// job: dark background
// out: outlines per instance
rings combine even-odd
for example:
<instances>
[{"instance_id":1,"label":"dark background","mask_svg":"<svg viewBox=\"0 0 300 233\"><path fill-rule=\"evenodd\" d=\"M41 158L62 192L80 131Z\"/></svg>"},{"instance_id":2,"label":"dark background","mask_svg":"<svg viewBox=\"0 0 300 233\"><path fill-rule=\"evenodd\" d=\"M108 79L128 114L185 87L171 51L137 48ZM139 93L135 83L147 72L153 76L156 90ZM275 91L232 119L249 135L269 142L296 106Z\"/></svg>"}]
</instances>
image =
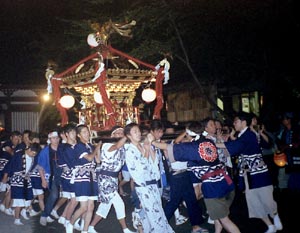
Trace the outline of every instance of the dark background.
<instances>
[{"instance_id":1,"label":"dark background","mask_svg":"<svg viewBox=\"0 0 300 233\"><path fill-rule=\"evenodd\" d=\"M103 22L109 19L118 22L126 19L130 20L135 19L137 24L133 32L133 38L129 40L120 37L112 39L111 43L120 50L155 65L166 52L170 52L171 61L170 79L168 87L176 86L181 83L194 83L196 78L203 85L216 84L220 89L231 90L235 88L258 90L263 92L269 107L265 111L272 109L276 112L285 111L296 111L300 105L299 64L300 41L299 30L300 25L299 14L299 0L264 0L260 1L246 0L237 1L233 0L223 1L216 0L206 1L191 0L157 1L112 1L102 0L92 1L80 0L76 1L62 0L54 0L44 1L36 0L16 1L2 0L0 12L0 84L34 84L47 85L44 76L49 60L53 60L58 64L57 71L62 71L74 64L94 51L86 44L86 37L92 31L88 24L89 20ZM195 76L191 75L189 64ZM180 37L174 28L177 27ZM185 50L186 55L182 49L182 43ZM187 64L186 54L189 60Z\"/></svg>"}]
</instances>

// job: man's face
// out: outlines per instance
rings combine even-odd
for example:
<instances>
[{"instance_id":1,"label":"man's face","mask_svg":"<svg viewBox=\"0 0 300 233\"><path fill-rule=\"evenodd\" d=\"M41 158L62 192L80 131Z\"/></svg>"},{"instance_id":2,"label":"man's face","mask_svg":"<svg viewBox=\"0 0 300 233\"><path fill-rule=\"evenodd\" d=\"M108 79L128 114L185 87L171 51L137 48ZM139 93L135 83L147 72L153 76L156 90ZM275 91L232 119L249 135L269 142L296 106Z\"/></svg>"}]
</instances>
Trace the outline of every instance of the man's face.
<instances>
[{"instance_id":1,"label":"man's face","mask_svg":"<svg viewBox=\"0 0 300 233\"><path fill-rule=\"evenodd\" d=\"M54 137L50 137L50 144L57 145L59 144L60 140L61 139L57 136L52 136Z\"/></svg>"},{"instance_id":2,"label":"man's face","mask_svg":"<svg viewBox=\"0 0 300 233\"><path fill-rule=\"evenodd\" d=\"M88 143L90 140L90 133L89 129L85 127L84 129L83 127L78 135L79 139L80 137L81 142L86 143Z\"/></svg>"},{"instance_id":3,"label":"man's face","mask_svg":"<svg viewBox=\"0 0 300 233\"><path fill-rule=\"evenodd\" d=\"M161 137L162 137L164 132L163 131L162 129L158 129L154 130L151 130L152 135L156 138L154 139L157 140L161 139Z\"/></svg>"},{"instance_id":4,"label":"man's face","mask_svg":"<svg viewBox=\"0 0 300 233\"><path fill-rule=\"evenodd\" d=\"M26 154L30 156L31 157L33 157L37 155L37 152L32 150L30 148L26 150Z\"/></svg>"},{"instance_id":5,"label":"man's face","mask_svg":"<svg viewBox=\"0 0 300 233\"><path fill-rule=\"evenodd\" d=\"M69 144L73 144L76 143L76 136L77 138L76 130L72 130L69 132L65 133L67 140L66 140Z\"/></svg>"},{"instance_id":6,"label":"man's face","mask_svg":"<svg viewBox=\"0 0 300 233\"><path fill-rule=\"evenodd\" d=\"M131 134L127 135L131 142L140 142L141 140L141 132L139 127L137 126L133 126L130 131L130 133Z\"/></svg>"},{"instance_id":7,"label":"man's face","mask_svg":"<svg viewBox=\"0 0 300 233\"><path fill-rule=\"evenodd\" d=\"M210 135L214 135L216 133L216 129L215 122L213 120L209 120L206 127L205 126L205 131Z\"/></svg>"},{"instance_id":8,"label":"man's face","mask_svg":"<svg viewBox=\"0 0 300 233\"><path fill-rule=\"evenodd\" d=\"M233 125L236 131L240 132L243 128L243 125L241 120L237 117L235 117L234 120Z\"/></svg>"},{"instance_id":9,"label":"man's face","mask_svg":"<svg viewBox=\"0 0 300 233\"><path fill-rule=\"evenodd\" d=\"M29 133L24 133L26 134L23 134L22 138L23 142L27 145L29 145L31 142L29 138Z\"/></svg>"},{"instance_id":10,"label":"man's face","mask_svg":"<svg viewBox=\"0 0 300 233\"><path fill-rule=\"evenodd\" d=\"M121 127L120 129L115 130L112 135L113 138L119 138L124 137L124 131Z\"/></svg>"},{"instance_id":11,"label":"man's face","mask_svg":"<svg viewBox=\"0 0 300 233\"><path fill-rule=\"evenodd\" d=\"M15 135L15 137L14 135L11 139L11 141L14 146L18 145L21 141L21 138L20 137Z\"/></svg>"}]
</instances>

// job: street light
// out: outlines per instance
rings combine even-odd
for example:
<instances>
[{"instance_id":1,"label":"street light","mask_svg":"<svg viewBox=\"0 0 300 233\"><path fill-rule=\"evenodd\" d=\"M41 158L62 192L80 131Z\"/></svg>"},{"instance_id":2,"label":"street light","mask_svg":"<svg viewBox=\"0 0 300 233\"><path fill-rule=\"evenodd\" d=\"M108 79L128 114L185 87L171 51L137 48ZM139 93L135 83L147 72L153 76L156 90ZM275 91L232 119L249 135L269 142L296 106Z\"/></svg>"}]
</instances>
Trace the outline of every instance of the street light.
<instances>
[{"instance_id":1,"label":"street light","mask_svg":"<svg viewBox=\"0 0 300 233\"><path fill-rule=\"evenodd\" d=\"M50 95L47 93L42 96L42 97L45 102L49 101L50 99Z\"/></svg>"}]
</instances>

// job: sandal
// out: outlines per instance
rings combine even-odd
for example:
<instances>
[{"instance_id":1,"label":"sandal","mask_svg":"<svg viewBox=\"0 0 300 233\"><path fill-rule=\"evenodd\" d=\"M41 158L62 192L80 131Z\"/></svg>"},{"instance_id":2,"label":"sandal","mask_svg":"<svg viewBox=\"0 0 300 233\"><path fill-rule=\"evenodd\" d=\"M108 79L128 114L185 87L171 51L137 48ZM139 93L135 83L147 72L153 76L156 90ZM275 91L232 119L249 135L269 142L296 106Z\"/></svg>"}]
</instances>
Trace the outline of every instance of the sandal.
<instances>
[{"instance_id":1,"label":"sandal","mask_svg":"<svg viewBox=\"0 0 300 233\"><path fill-rule=\"evenodd\" d=\"M208 230L204 228L202 228L195 230L196 231L192 230L191 233L209 233L209 231Z\"/></svg>"}]
</instances>

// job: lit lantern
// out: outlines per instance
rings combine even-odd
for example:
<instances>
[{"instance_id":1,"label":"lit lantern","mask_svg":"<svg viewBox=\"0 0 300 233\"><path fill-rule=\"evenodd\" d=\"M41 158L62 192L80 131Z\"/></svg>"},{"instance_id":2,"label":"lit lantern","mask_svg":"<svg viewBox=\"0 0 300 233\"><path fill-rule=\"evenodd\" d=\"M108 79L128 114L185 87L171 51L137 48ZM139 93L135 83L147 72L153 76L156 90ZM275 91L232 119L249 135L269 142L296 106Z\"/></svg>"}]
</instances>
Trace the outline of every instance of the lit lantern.
<instances>
[{"instance_id":1,"label":"lit lantern","mask_svg":"<svg viewBox=\"0 0 300 233\"><path fill-rule=\"evenodd\" d=\"M75 100L73 96L71 95L63 95L65 96L61 97L59 102L61 105L63 107L67 109L68 109L74 106L75 102Z\"/></svg>"},{"instance_id":2,"label":"lit lantern","mask_svg":"<svg viewBox=\"0 0 300 233\"><path fill-rule=\"evenodd\" d=\"M280 153L275 153L274 156L274 162L277 166L282 167L284 167L286 165L287 161L287 157L285 153L282 153L278 152Z\"/></svg>"},{"instance_id":3,"label":"lit lantern","mask_svg":"<svg viewBox=\"0 0 300 233\"><path fill-rule=\"evenodd\" d=\"M149 103L155 100L156 96L156 94L155 90L154 90L150 88L147 88L143 90L142 93L142 98L145 102Z\"/></svg>"},{"instance_id":4,"label":"lit lantern","mask_svg":"<svg viewBox=\"0 0 300 233\"><path fill-rule=\"evenodd\" d=\"M98 43L96 35L92 33L93 34L89 34L87 38L87 42L91 47L95 47L99 46L99 41Z\"/></svg>"},{"instance_id":5,"label":"lit lantern","mask_svg":"<svg viewBox=\"0 0 300 233\"><path fill-rule=\"evenodd\" d=\"M95 102L99 104L103 104L103 100L101 95L100 92L95 91L94 94L94 98Z\"/></svg>"}]
</instances>

